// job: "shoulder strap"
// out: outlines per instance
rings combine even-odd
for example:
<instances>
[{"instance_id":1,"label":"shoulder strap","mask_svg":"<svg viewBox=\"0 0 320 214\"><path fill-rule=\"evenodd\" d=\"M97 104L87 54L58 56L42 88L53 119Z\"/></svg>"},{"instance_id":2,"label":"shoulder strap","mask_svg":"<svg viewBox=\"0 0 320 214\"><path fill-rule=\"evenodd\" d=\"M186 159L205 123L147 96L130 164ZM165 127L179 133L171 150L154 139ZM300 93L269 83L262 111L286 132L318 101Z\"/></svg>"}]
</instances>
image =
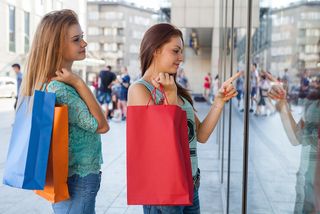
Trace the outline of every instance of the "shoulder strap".
<instances>
[{"instance_id":1,"label":"shoulder strap","mask_svg":"<svg viewBox=\"0 0 320 214\"><path fill-rule=\"evenodd\" d=\"M154 90L154 86L149 83L143 79L142 78L138 80L137 79L136 83L141 84L143 84L150 92L150 93ZM158 104L162 98L162 93L158 90L156 90L156 103Z\"/></svg>"}]
</instances>

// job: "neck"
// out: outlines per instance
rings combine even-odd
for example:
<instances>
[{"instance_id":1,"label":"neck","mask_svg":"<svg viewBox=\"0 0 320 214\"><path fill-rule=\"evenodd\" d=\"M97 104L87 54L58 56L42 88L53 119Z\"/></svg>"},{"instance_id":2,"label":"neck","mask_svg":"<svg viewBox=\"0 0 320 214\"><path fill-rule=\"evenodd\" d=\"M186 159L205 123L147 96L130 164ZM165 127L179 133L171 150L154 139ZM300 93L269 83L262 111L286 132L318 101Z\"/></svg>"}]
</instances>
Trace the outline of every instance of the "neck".
<instances>
[{"instance_id":1,"label":"neck","mask_svg":"<svg viewBox=\"0 0 320 214\"><path fill-rule=\"evenodd\" d=\"M154 64L152 63L146 71L144 75L143 74L143 79L149 82L151 82L152 79L156 79L157 78L159 73Z\"/></svg>"},{"instance_id":2,"label":"neck","mask_svg":"<svg viewBox=\"0 0 320 214\"><path fill-rule=\"evenodd\" d=\"M64 68L70 71L71 71L72 66L73 62L74 61L67 61L63 60L62 64L62 68Z\"/></svg>"}]
</instances>

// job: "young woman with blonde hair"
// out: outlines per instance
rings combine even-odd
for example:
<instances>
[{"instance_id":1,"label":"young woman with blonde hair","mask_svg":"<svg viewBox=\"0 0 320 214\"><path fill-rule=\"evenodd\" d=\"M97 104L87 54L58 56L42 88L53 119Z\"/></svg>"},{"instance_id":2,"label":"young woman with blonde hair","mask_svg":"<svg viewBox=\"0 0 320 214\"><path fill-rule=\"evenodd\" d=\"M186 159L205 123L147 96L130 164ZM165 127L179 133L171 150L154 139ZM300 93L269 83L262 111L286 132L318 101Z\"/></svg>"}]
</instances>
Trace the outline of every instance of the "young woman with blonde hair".
<instances>
[{"instance_id":1,"label":"young woman with blonde hair","mask_svg":"<svg viewBox=\"0 0 320 214\"><path fill-rule=\"evenodd\" d=\"M74 61L85 59L85 49L87 44L83 39L83 33L79 24L77 16L72 10L61 10L46 14L42 19L36 31L28 59L26 72L22 83L21 96L32 96L35 90L40 90L44 88L48 91L56 94L56 103L68 105L69 123L69 171L68 184L70 199L68 200L53 204L54 213L65 213L90 214L95 213L95 199L100 186L101 176L100 169L102 161L101 142L100 133L104 133L108 131L109 127L102 111L94 96L83 80L77 75L72 72L72 65Z\"/></svg>"}]
</instances>

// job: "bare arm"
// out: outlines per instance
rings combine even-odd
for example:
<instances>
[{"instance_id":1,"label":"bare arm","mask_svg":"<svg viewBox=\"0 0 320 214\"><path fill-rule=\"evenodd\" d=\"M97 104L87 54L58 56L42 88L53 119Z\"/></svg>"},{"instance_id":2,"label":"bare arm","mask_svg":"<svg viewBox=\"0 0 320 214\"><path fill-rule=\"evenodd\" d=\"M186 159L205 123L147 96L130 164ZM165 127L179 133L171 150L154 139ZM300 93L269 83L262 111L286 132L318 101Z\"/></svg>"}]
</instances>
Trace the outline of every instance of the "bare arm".
<instances>
[{"instance_id":1,"label":"bare arm","mask_svg":"<svg viewBox=\"0 0 320 214\"><path fill-rule=\"evenodd\" d=\"M288 104L286 100L282 100L277 103L277 108L280 114L281 120L286 133L292 145L298 145L300 144L298 140L297 139L297 133L299 129L299 126L304 126L303 125L303 120L300 121L298 125L294 119L288 106Z\"/></svg>"},{"instance_id":2,"label":"bare arm","mask_svg":"<svg viewBox=\"0 0 320 214\"><path fill-rule=\"evenodd\" d=\"M90 112L97 121L98 123L98 127L96 131L98 133L105 133L109 130L109 126L104 115L100 106L96 100L94 96L83 80L77 75L65 69L63 69L56 72L57 77L53 78L53 80L56 80L64 82L70 85L75 88L78 93L83 101L85 102Z\"/></svg>"},{"instance_id":3,"label":"bare arm","mask_svg":"<svg viewBox=\"0 0 320 214\"><path fill-rule=\"evenodd\" d=\"M281 120L286 133L292 145L298 145L300 144L298 140L297 139L297 133L299 129L298 125L294 119L288 106L288 104L286 98L286 91L281 84L277 83L276 79L269 74L266 74L268 78L272 81L273 81L272 86L270 92L268 92L268 96L272 99L274 100L278 100L277 104L276 105L278 112L279 110ZM300 126L303 126L303 122L302 119L299 123Z\"/></svg>"},{"instance_id":4,"label":"bare arm","mask_svg":"<svg viewBox=\"0 0 320 214\"><path fill-rule=\"evenodd\" d=\"M197 136L197 138L198 142L202 143L206 143L209 137L212 133L215 128L217 123L218 123L222 110L223 110L224 102L222 103L217 102L219 101L214 101L214 103L212 105L208 114L203 121L204 122L200 122L200 121L196 115L195 116L196 126L197 132L196 130Z\"/></svg>"},{"instance_id":5,"label":"bare arm","mask_svg":"<svg viewBox=\"0 0 320 214\"><path fill-rule=\"evenodd\" d=\"M195 116L197 131L197 138L198 142L202 143L206 143L209 137L212 133L218 122L222 112L225 102L237 95L237 91L236 90L232 84L232 82L236 80L241 74L239 71L238 73L233 76L225 82L222 85L222 86L217 94L211 107L209 112L203 121L201 123L196 115Z\"/></svg>"}]
</instances>

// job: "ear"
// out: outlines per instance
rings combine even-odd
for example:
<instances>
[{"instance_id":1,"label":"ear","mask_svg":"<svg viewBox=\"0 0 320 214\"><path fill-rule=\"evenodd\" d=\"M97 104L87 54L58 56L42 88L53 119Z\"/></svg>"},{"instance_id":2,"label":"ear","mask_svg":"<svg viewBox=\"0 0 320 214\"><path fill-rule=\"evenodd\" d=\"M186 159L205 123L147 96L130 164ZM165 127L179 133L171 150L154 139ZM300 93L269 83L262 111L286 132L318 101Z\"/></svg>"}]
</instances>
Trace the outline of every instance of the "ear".
<instances>
[{"instance_id":1,"label":"ear","mask_svg":"<svg viewBox=\"0 0 320 214\"><path fill-rule=\"evenodd\" d=\"M160 55L161 51L161 48L159 48L155 50L153 54L154 59L155 58L159 55Z\"/></svg>"}]
</instances>

